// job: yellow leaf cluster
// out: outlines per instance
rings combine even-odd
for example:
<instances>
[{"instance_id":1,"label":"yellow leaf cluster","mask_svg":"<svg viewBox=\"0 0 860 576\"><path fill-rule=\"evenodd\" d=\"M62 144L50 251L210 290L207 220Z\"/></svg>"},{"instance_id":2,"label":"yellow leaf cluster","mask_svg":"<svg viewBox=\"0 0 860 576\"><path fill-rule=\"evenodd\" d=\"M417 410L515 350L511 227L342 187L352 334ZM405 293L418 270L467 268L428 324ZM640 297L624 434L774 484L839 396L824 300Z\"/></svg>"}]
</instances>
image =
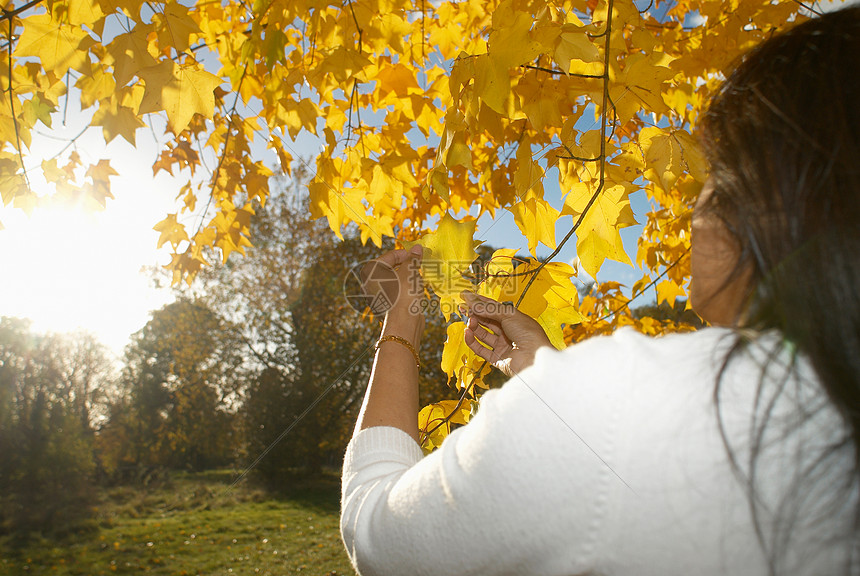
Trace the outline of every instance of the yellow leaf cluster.
<instances>
[{"instance_id":1,"label":"yellow leaf cluster","mask_svg":"<svg viewBox=\"0 0 860 576\"><path fill-rule=\"evenodd\" d=\"M671 301L687 292L690 209L708 171L696 141L700 113L732 63L742 52L773 33L803 19L800 2L684 0L664 11L629 0L452 0L418 3L401 0L353 0L336 4L305 0L154 2L58 0L48 3L4 2L0 35L12 54L0 63L0 196L4 205L30 210L41 201L30 189L26 168L34 130L53 125L55 113L73 102L109 142L119 136L134 146L148 114L165 116L164 145L152 168L186 180L175 213L157 225L160 243L171 246L173 279L190 281L213 249L222 259L251 245L249 222L257 205L265 203L274 169L288 172L297 154L294 143L306 135L317 136L323 147L309 165L309 211L339 234L349 225L380 247L385 236L412 241L438 225L437 232L421 241L444 262L461 262L436 277L425 268L425 276L452 315L464 280L464 263L474 254L474 219L509 212L526 239L531 256L485 280L483 291L513 291L560 343L634 322L621 303L621 287L578 301L569 287L571 269L534 263L539 244L556 249L570 230L557 225L562 218L572 218L579 263L593 277L607 258L630 264L619 231L635 224L628 195L644 188L650 202L635 260L646 272L633 293L652 285L660 301ZM40 166L59 197L83 195L101 207L110 197L108 163L86 168L69 152ZM529 289L501 287L503 275L534 279ZM558 185L564 205L545 195ZM684 27L692 11L701 16L699 25ZM180 223L200 223L186 231Z\"/></svg>"}]
</instances>

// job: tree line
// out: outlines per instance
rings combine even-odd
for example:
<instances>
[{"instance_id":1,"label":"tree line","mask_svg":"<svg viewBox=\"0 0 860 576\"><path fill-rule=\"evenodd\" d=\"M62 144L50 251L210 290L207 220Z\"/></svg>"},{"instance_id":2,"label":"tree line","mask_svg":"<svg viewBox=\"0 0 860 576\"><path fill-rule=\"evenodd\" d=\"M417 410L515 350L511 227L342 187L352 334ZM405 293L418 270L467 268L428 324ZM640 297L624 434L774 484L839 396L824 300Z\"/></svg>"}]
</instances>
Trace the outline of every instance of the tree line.
<instances>
[{"instance_id":1,"label":"tree line","mask_svg":"<svg viewBox=\"0 0 860 576\"><path fill-rule=\"evenodd\" d=\"M175 301L153 312L147 324L130 338L119 368L111 360L107 349L88 334L46 335L34 333L25 319L0 318L0 533L23 535L35 532L58 532L82 526L92 517L99 485L121 483L146 484L169 470L201 470L229 467L275 489L299 474L314 474L339 464L357 414L369 374L380 318L355 311L344 296L344 280L355 266L378 255L379 250L350 235L340 242L322 221L311 221L301 206L307 200L299 183L271 196L255 217L255 244L246 257L205 271L194 285L179 292ZM441 318L430 321L422 352L423 403L452 394L439 367L445 328Z\"/></svg>"}]
</instances>

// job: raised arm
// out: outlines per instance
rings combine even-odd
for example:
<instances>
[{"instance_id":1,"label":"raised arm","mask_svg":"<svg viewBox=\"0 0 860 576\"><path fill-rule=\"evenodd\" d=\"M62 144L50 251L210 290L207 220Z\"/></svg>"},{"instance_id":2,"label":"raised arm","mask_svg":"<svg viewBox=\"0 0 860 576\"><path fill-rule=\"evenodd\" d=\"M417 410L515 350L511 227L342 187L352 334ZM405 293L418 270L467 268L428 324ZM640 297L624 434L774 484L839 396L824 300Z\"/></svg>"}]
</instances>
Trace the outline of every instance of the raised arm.
<instances>
[{"instance_id":1,"label":"raised arm","mask_svg":"<svg viewBox=\"0 0 860 576\"><path fill-rule=\"evenodd\" d=\"M402 430L418 441L418 363L417 352L424 326L423 307L414 305L424 296L419 271L421 260L421 246L415 246L409 251L401 249L389 252L373 262L382 265L373 268L378 272L369 272L365 278L365 289L371 294L384 294L392 303L386 314L381 336L379 340L369 383L355 429L355 434L367 428L378 426L390 426Z\"/></svg>"}]
</instances>

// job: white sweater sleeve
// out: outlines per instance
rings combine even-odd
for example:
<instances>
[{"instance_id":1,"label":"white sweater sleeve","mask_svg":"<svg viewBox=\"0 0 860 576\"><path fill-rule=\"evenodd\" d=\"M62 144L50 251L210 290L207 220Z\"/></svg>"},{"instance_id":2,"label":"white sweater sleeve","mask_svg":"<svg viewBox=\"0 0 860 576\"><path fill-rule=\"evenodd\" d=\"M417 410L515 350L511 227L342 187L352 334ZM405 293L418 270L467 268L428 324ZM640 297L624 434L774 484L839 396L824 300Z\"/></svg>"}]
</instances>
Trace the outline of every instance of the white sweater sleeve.
<instances>
[{"instance_id":1,"label":"white sweater sleeve","mask_svg":"<svg viewBox=\"0 0 860 576\"><path fill-rule=\"evenodd\" d=\"M498 389L485 393L478 413L468 425L453 432L440 448L425 458L413 439L396 428L372 427L359 433L348 446L343 469L341 531L350 557L362 576L393 574L573 574L589 568L599 525L607 507L608 489L622 485L610 468L617 412L624 403L624 386L581 386L575 395L583 404L568 408L562 416L552 406L569 403L570 370L562 354L542 349L534 366ZM580 378L593 380L594 374L581 373ZM616 364L615 377L625 370Z\"/></svg>"}]
</instances>

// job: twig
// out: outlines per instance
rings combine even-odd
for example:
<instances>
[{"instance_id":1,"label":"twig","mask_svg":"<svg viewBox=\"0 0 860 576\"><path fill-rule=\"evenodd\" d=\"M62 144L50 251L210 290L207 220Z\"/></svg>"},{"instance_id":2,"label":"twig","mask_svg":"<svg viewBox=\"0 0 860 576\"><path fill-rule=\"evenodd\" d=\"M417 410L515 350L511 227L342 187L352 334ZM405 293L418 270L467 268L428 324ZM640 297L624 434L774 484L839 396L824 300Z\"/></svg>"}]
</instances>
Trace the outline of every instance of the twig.
<instances>
[{"instance_id":1,"label":"twig","mask_svg":"<svg viewBox=\"0 0 860 576\"><path fill-rule=\"evenodd\" d=\"M70 90L67 89L64 101L63 113L63 117L62 122L63 126L66 126L67 120L67 114L68 106L70 95ZM66 78L65 83L67 87L69 86L70 74L70 69L66 71Z\"/></svg>"},{"instance_id":2,"label":"twig","mask_svg":"<svg viewBox=\"0 0 860 576\"><path fill-rule=\"evenodd\" d=\"M803 8L817 16L821 16L823 14L819 10L815 9L814 4L810 6L800 0L792 0L797 4Z\"/></svg>"},{"instance_id":3,"label":"twig","mask_svg":"<svg viewBox=\"0 0 860 576\"><path fill-rule=\"evenodd\" d=\"M604 75L572 73L567 73L560 70L556 70L539 66L526 64L520 66L523 68L540 71L555 75L562 75L581 78L600 79L604 77Z\"/></svg>"},{"instance_id":4,"label":"twig","mask_svg":"<svg viewBox=\"0 0 860 576\"><path fill-rule=\"evenodd\" d=\"M604 32L593 37L605 36L604 72L601 76L603 80L603 94L601 128L601 148L599 157L600 163L600 178L598 187L571 229L553 252L533 270L528 272L532 274L515 305L517 308L536 279L539 272L557 255L579 227L590 209L596 201L603 189L605 181L605 163L607 115L607 105L609 98L609 64L612 12L614 0L608 0L608 18ZM474 390L474 381L471 386L466 386L460 396L457 403L451 413L429 430L422 433L421 444L434 432L442 426L447 424L461 406L470 389ZM478 375L488 363L486 359L477 370Z\"/></svg>"},{"instance_id":5,"label":"twig","mask_svg":"<svg viewBox=\"0 0 860 576\"><path fill-rule=\"evenodd\" d=\"M355 100L356 93L357 87L357 79L354 79L353 87L352 88L350 97L347 124L347 128L346 143L348 144L351 138L352 130L352 120L353 104Z\"/></svg>"},{"instance_id":6,"label":"twig","mask_svg":"<svg viewBox=\"0 0 860 576\"><path fill-rule=\"evenodd\" d=\"M202 228L206 215L214 197L217 179L226 157L231 133L231 129L234 123L234 119L236 112L242 84L246 76L248 65L246 64L236 90L236 94L232 108L229 114L228 127L225 136L223 151L215 170L212 176L210 193L206 205L201 213L198 225L194 235L192 238L198 234Z\"/></svg>"},{"instance_id":7,"label":"twig","mask_svg":"<svg viewBox=\"0 0 860 576\"><path fill-rule=\"evenodd\" d=\"M636 294L631 294L631 298L629 300L616 310L611 311L596 320L598 322L603 321L622 311L623 309L628 308L632 301L648 291L651 288L658 282L667 275L669 271L676 267L690 252L690 248L687 248L681 256L680 256L659 275Z\"/></svg>"},{"instance_id":8,"label":"twig","mask_svg":"<svg viewBox=\"0 0 860 576\"><path fill-rule=\"evenodd\" d=\"M603 190L605 182L606 146L607 108L609 97L609 70L611 29L612 15L614 0L608 0L608 14L605 33L604 60L603 85L601 124L601 145L599 157L600 161L599 182L597 189L589 200L575 223L553 252L535 270L533 275L527 283L515 304L517 308L523 300L526 294L547 262L552 260L561 250L580 226Z\"/></svg>"},{"instance_id":9,"label":"twig","mask_svg":"<svg viewBox=\"0 0 860 576\"><path fill-rule=\"evenodd\" d=\"M13 18L17 17L18 15L31 8L41 3L41 0L33 0L16 9L9 11L2 9L2 15L0 15L0 21L4 20L8 20L11 22ZM11 32L10 34L10 43L11 41Z\"/></svg>"},{"instance_id":10,"label":"twig","mask_svg":"<svg viewBox=\"0 0 860 576\"><path fill-rule=\"evenodd\" d=\"M347 0L348 5L355 24L358 35L359 52L363 52L362 34L362 30L358 22L356 15L354 11L352 0Z\"/></svg>"},{"instance_id":11,"label":"twig","mask_svg":"<svg viewBox=\"0 0 860 576\"><path fill-rule=\"evenodd\" d=\"M13 24L14 20L11 16L8 20L9 24L8 62L9 68L9 84L8 89L10 110L15 132L17 150L21 167L22 175L24 179L27 189L30 190L30 185L25 166L22 150L19 128L14 106L15 95L14 95L12 82L13 60L12 38L14 30Z\"/></svg>"},{"instance_id":12,"label":"twig","mask_svg":"<svg viewBox=\"0 0 860 576\"><path fill-rule=\"evenodd\" d=\"M579 161L584 163L587 162L596 162L603 160L602 154L594 158L590 158L582 157L574 155L568 146L562 143L562 145L569 154L565 156L557 155L557 158L569 159Z\"/></svg>"}]
</instances>

